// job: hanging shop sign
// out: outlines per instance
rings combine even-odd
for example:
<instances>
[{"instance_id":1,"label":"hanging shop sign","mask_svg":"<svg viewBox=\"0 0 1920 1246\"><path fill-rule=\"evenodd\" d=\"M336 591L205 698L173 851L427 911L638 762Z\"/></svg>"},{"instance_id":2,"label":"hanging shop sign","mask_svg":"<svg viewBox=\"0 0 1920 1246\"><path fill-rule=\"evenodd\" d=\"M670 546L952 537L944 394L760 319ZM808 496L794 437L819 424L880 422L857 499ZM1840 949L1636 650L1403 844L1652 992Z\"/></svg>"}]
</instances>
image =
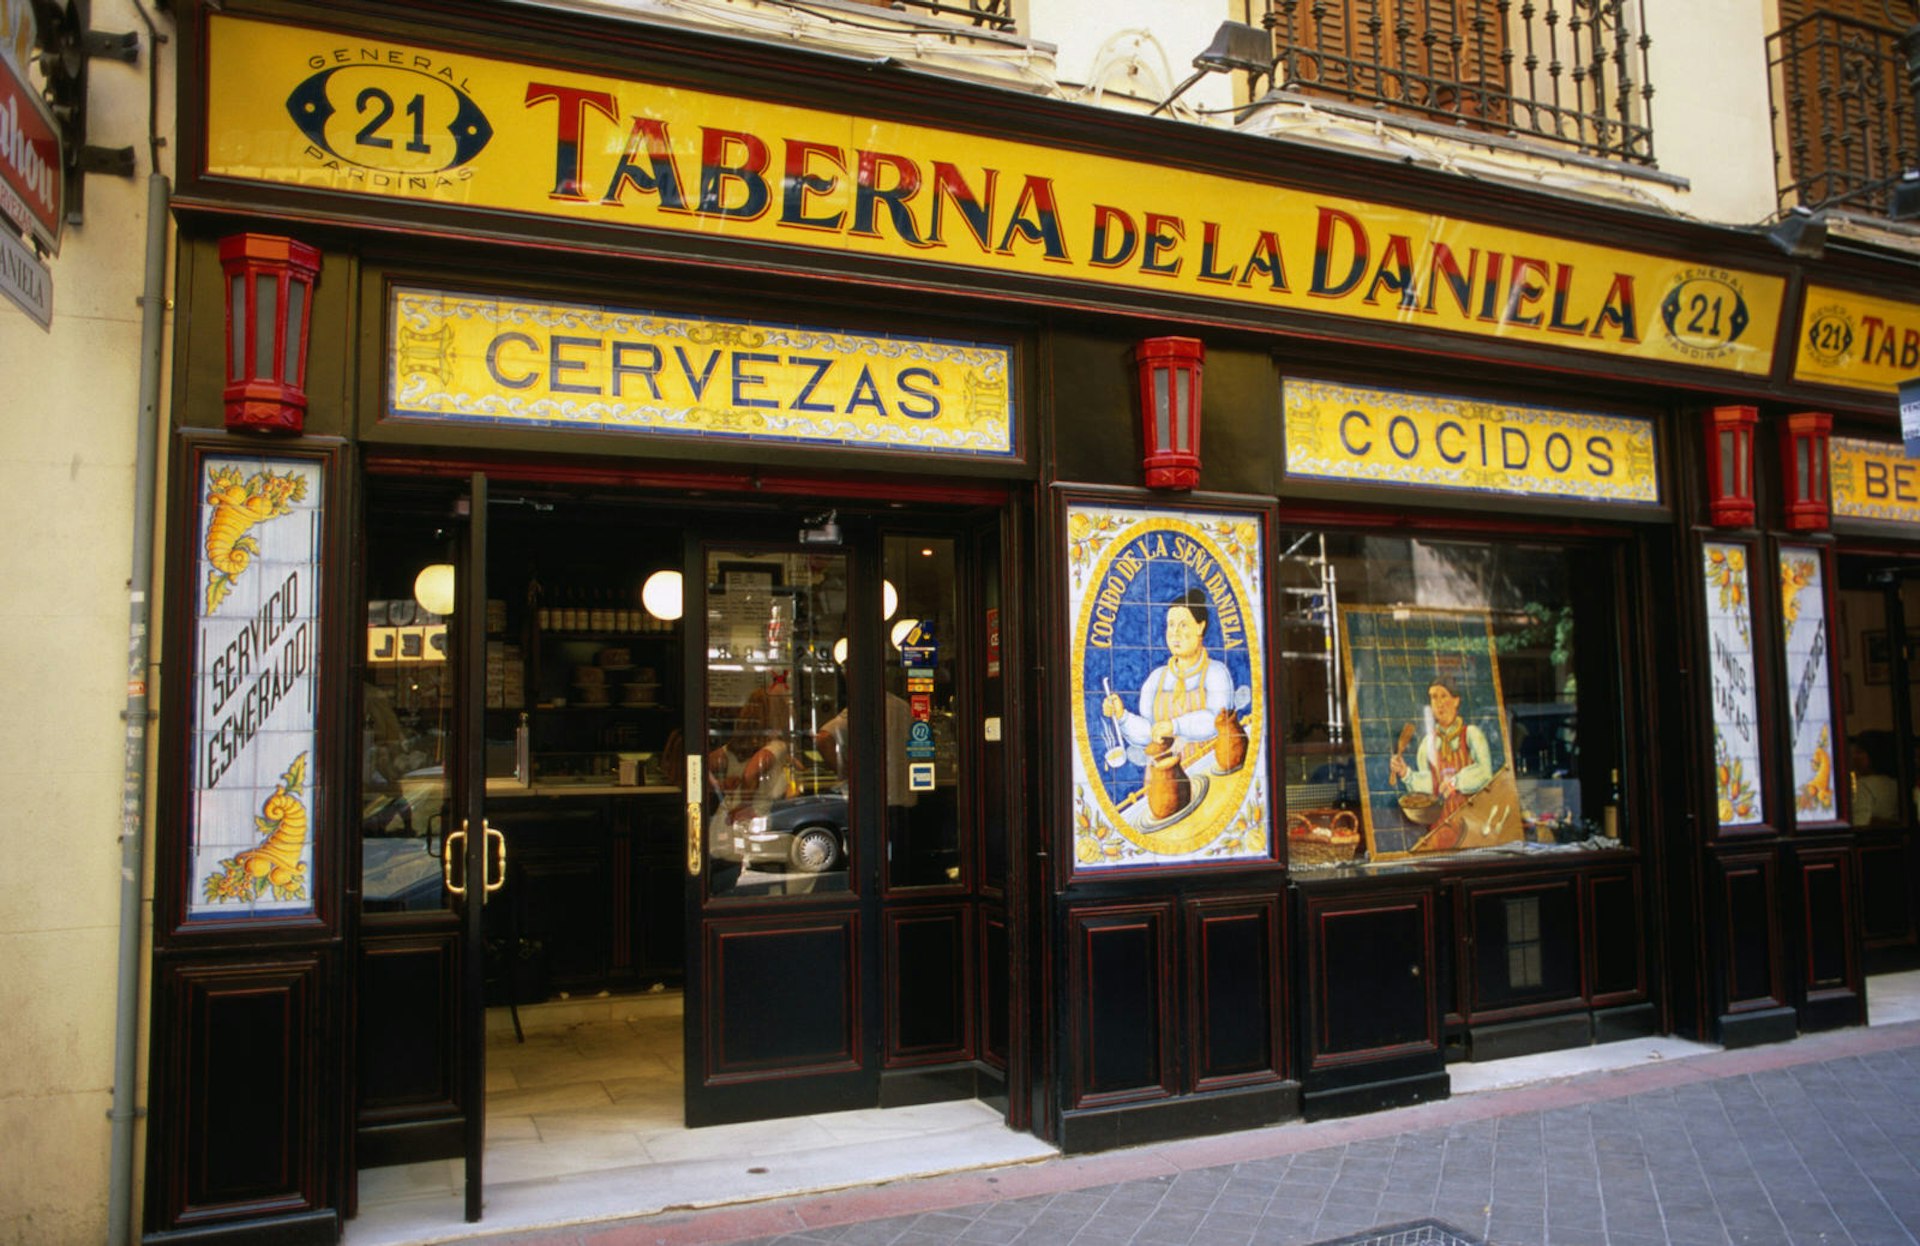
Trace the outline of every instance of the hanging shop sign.
<instances>
[{"instance_id":1,"label":"hanging shop sign","mask_svg":"<svg viewBox=\"0 0 1920 1246\"><path fill-rule=\"evenodd\" d=\"M1898 387L1899 408L1904 450L1909 458L1920 457L1920 376L1901 381Z\"/></svg>"},{"instance_id":2,"label":"hanging shop sign","mask_svg":"<svg viewBox=\"0 0 1920 1246\"><path fill-rule=\"evenodd\" d=\"M1834 791L1834 742L1828 628L1821 551L1810 547L1783 547L1780 552L1781 606L1785 640L1783 646L1790 685L1791 737L1795 811L1800 822L1832 821L1838 817Z\"/></svg>"},{"instance_id":3,"label":"hanging shop sign","mask_svg":"<svg viewBox=\"0 0 1920 1246\"><path fill-rule=\"evenodd\" d=\"M1751 674L1755 668L1752 598L1747 549L1744 545L1708 542L1702 547L1713 701L1717 819L1722 829L1761 825L1767 821L1761 784L1762 760L1756 691Z\"/></svg>"},{"instance_id":4,"label":"hanging shop sign","mask_svg":"<svg viewBox=\"0 0 1920 1246\"><path fill-rule=\"evenodd\" d=\"M1836 519L1860 519L1920 525L1920 461L1905 456L1903 444L1832 436L1829 442L1829 481L1832 516Z\"/></svg>"},{"instance_id":5,"label":"hanging shop sign","mask_svg":"<svg viewBox=\"0 0 1920 1246\"><path fill-rule=\"evenodd\" d=\"M0 212L57 256L64 217L64 165L59 128L38 91L32 88L26 76L25 61L16 63L11 55L0 56ZM8 48L17 40L21 26L8 31L9 14L0 7L0 36L6 36ZM24 17L29 49L31 45L31 14Z\"/></svg>"},{"instance_id":6,"label":"hanging shop sign","mask_svg":"<svg viewBox=\"0 0 1920 1246\"><path fill-rule=\"evenodd\" d=\"M633 309L513 300L396 286L391 293L388 420L502 424L713 439L736 439L1008 458L1017 457L1010 387L1011 348L1001 345L845 333L800 326L682 318Z\"/></svg>"},{"instance_id":7,"label":"hanging shop sign","mask_svg":"<svg viewBox=\"0 0 1920 1246\"><path fill-rule=\"evenodd\" d=\"M1812 284L1803 292L1798 341L1793 375L1795 380L1893 394L1920 369L1920 306Z\"/></svg>"},{"instance_id":8,"label":"hanging shop sign","mask_svg":"<svg viewBox=\"0 0 1920 1246\"><path fill-rule=\"evenodd\" d=\"M52 316L53 284L51 272L30 247L5 228L0 227L0 292L44 329L50 328Z\"/></svg>"},{"instance_id":9,"label":"hanging shop sign","mask_svg":"<svg viewBox=\"0 0 1920 1246\"><path fill-rule=\"evenodd\" d=\"M1288 476L1515 495L1656 506L1661 504L1654 425L1651 421L1403 392L1363 389L1292 379L1284 382L1284 438Z\"/></svg>"},{"instance_id":10,"label":"hanging shop sign","mask_svg":"<svg viewBox=\"0 0 1920 1246\"><path fill-rule=\"evenodd\" d=\"M195 633L188 913L190 919L302 915L314 911L314 849L309 827L315 792L319 580L322 546L323 468L309 459L215 456L203 460L198 481L199 515L194 579Z\"/></svg>"},{"instance_id":11,"label":"hanging shop sign","mask_svg":"<svg viewBox=\"0 0 1920 1246\"><path fill-rule=\"evenodd\" d=\"M1269 832L1273 812L1268 773L1263 523L1251 513L1149 510L1115 505L1071 505L1067 517L1068 598L1071 635L1072 828L1076 870L1265 860L1273 856Z\"/></svg>"},{"instance_id":12,"label":"hanging shop sign","mask_svg":"<svg viewBox=\"0 0 1920 1246\"><path fill-rule=\"evenodd\" d=\"M344 194L725 238L1226 301L1756 375L1769 372L1785 289L1783 278L1167 166L451 52L440 48L213 15L210 19L206 168L212 176Z\"/></svg>"}]
</instances>

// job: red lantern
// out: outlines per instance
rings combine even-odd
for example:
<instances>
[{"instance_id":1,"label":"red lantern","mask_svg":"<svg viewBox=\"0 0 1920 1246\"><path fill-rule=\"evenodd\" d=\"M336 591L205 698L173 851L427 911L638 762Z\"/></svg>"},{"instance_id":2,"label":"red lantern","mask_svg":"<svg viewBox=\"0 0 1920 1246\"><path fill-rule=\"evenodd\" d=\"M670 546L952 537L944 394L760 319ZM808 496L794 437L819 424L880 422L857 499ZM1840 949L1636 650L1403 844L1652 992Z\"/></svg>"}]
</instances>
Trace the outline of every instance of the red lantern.
<instances>
[{"instance_id":1,"label":"red lantern","mask_svg":"<svg viewBox=\"0 0 1920 1246\"><path fill-rule=\"evenodd\" d=\"M223 392L226 428L297 434L302 430L306 400L304 389L311 290L320 265L320 251L289 238L260 234L239 234L222 239L219 252L226 283L227 382Z\"/></svg>"},{"instance_id":2,"label":"red lantern","mask_svg":"<svg viewBox=\"0 0 1920 1246\"><path fill-rule=\"evenodd\" d=\"M1758 410L1751 406L1725 406L1711 409L1707 423L1706 458L1708 473L1708 505L1710 522L1716 527L1744 527L1753 525L1755 514L1753 479L1753 432Z\"/></svg>"},{"instance_id":3,"label":"red lantern","mask_svg":"<svg viewBox=\"0 0 1920 1246\"><path fill-rule=\"evenodd\" d=\"M1783 510L1785 527L1794 531L1825 530L1829 524L1829 472L1828 445L1832 416L1826 413L1802 412L1786 416L1780 423L1781 472L1785 495Z\"/></svg>"},{"instance_id":4,"label":"red lantern","mask_svg":"<svg viewBox=\"0 0 1920 1246\"><path fill-rule=\"evenodd\" d=\"M1144 431L1143 465L1147 487L1190 489L1198 484L1200 467L1201 399L1201 374L1205 353L1204 343L1192 338L1164 337L1141 340L1134 350Z\"/></svg>"}]
</instances>

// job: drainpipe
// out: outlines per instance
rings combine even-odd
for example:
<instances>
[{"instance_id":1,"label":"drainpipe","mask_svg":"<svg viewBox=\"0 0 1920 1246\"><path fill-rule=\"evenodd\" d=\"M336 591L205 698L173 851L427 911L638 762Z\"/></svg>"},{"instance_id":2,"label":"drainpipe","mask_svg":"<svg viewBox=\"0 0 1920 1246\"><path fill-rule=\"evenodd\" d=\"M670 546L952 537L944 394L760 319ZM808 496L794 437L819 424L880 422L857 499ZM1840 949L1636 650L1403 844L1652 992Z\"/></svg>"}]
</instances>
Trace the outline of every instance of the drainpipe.
<instances>
[{"instance_id":1,"label":"drainpipe","mask_svg":"<svg viewBox=\"0 0 1920 1246\"><path fill-rule=\"evenodd\" d=\"M123 717L126 724L121 833L120 913L109 1202L108 1246L127 1246L132 1218L134 1125L141 1112L136 1103L145 796L147 782L149 629L155 484L170 187L168 179L156 170L149 176L136 441L126 706Z\"/></svg>"},{"instance_id":2,"label":"drainpipe","mask_svg":"<svg viewBox=\"0 0 1920 1246\"><path fill-rule=\"evenodd\" d=\"M160 168L164 139L158 130L160 47L168 41L141 0L133 0L133 8L148 31L148 147L150 160L143 281L138 406L136 417L129 609L122 809L120 898L112 1101L107 1246L126 1246L134 1240L133 1169L135 1123L145 1112L136 1102L140 1019L139 1006L149 712L148 684L155 499L163 334L167 305L165 284L171 184Z\"/></svg>"}]
</instances>

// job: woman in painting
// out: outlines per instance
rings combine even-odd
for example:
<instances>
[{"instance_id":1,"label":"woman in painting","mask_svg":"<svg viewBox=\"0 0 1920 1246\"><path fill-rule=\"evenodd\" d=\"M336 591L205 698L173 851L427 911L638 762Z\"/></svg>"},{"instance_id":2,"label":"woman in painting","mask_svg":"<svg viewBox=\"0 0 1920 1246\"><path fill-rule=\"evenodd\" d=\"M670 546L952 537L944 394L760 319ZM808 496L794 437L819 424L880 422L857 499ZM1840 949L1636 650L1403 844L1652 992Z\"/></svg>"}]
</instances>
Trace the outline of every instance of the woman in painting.
<instances>
[{"instance_id":1,"label":"woman in painting","mask_svg":"<svg viewBox=\"0 0 1920 1246\"><path fill-rule=\"evenodd\" d=\"M1459 717L1461 695L1450 679L1437 677L1429 683L1428 692L1433 728L1421 741L1416 754L1417 767L1411 767L1398 750L1389 759L1390 778L1411 793L1420 793L1442 800L1442 807L1422 845L1436 851L1458 846L1465 827L1460 815L1470 796L1488 786L1493 776L1489 745L1481 729Z\"/></svg>"},{"instance_id":2,"label":"woman in painting","mask_svg":"<svg viewBox=\"0 0 1920 1246\"><path fill-rule=\"evenodd\" d=\"M1169 654L1167 663L1153 670L1140 689L1136 711L1129 711L1119 693L1106 696L1101 711L1116 722L1127 743L1139 746L1170 739L1183 764L1210 750L1218 729L1218 718L1233 702L1232 677L1226 665L1208 655L1203 641L1211 616L1205 592L1194 587L1166 609L1165 638Z\"/></svg>"}]
</instances>

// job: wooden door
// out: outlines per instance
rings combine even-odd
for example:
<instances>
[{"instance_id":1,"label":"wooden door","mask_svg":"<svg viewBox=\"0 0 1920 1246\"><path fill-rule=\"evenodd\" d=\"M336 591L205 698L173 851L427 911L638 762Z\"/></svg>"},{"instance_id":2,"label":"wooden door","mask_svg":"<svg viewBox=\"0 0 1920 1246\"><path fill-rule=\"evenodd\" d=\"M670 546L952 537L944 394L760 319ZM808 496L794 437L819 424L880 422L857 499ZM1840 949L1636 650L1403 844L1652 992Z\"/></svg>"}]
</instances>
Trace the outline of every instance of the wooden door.
<instances>
[{"instance_id":1,"label":"wooden door","mask_svg":"<svg viewBox=\"0 0 1920 1246\"><path fill-rule=\"evenodd\" d=\"M358 923L354 976L356 1166L361 1168L459 1156L466 1161L465 1218L478 1221L481 1213L485 1062L481 908L502 875L496 841L485 826L486 478L478 474L456 485L369 485L365 574L368 644L361 668L360 866L351 900Z\"/></svg>"},{"instance_id":2,"label":"wooden door","mask_svg":"<svg viewBox=\"0 0 1920 1246\"><path fill-rule=\"evenodd\" d=\"M878 1099L876 955L879 825L885 801L873 760L882 713L877 681L883 597L871 537L854 536L845 543L795 545L796 524L761 542L698 532L689 535L685 577L687 791L685 860L688 922L685 1016L687 1124L693 1126L873 1106Z\"/></svg>"}]
</instances>

